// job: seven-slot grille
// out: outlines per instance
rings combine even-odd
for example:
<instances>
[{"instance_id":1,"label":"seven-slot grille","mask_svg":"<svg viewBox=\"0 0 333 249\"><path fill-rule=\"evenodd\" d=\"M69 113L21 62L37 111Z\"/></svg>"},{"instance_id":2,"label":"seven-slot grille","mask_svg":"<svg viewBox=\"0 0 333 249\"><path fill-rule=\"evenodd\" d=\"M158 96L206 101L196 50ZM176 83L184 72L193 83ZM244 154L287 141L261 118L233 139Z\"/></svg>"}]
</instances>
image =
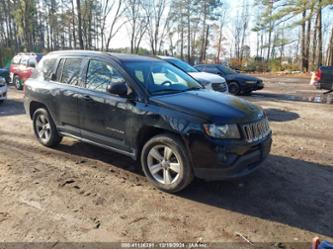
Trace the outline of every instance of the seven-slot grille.
<instances>
[{"instance_id":1,"label":"seven-slot grille","mask_svg":"<svg viewBox=\"0 0 333 249\"><path fill-rule=\"evenodd\" d=\"M221 92L225 92L226 90L226 83L212 83L212 89L215 91Z\"/></svg>"},{"instance_id":2,"label":"seven-slot grille","mask_svg":"<svg viewBox=\"0 0 333 249\"><path fill-rule=\"evenodd\" d=\"M253 123L247 124L241 126L242 128L243 133L247 142L254 142L259 140L265 137L271 132L267 118L265 118Z\"/></svg>"}]
</instances>

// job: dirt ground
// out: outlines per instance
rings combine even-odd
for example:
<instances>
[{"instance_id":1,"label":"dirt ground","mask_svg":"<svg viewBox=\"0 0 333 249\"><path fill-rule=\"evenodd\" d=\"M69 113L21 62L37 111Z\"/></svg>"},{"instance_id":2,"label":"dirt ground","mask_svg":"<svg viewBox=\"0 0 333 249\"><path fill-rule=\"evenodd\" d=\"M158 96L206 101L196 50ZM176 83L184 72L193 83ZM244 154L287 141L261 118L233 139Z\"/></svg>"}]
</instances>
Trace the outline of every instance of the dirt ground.
<instances>
[{"instance_id":1,"label":"dirt ground","mask_svg":"<svg viewBox=\"0 0 333 249\"><path fill-rule=\"evenodd\" d=\"M46 148L40 145L34 137L31 122L24 112L22 101L22 93L10 88L8 101L0 107L0 241L74 241L81 242L104 241L188 241L241 242L245 240L236 234L241 234L253 242L308 242L316 235L333 241L333 104L312 103L319 102L331 103L330 99L308 85L309 79L265 76L266 89L245 98L265 108L269 116L274 140L271 154L256 173L243 179L230 182L205 182L197 179L185 190L179 194L173 195L160 192L148 183L135 162L121 155L67 138L55 149Z\"/></svg>"}]
</instances>

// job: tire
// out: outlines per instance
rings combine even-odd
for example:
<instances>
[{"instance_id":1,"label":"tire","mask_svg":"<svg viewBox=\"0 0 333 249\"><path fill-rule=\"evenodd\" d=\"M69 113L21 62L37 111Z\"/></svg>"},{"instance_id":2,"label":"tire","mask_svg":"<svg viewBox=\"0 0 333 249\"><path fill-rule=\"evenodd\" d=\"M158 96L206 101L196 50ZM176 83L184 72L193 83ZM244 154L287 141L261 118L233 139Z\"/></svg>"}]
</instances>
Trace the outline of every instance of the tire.
<instances>
[{"instance_id":1,"label":"tire","mask_svg":"<svg viewBox=\"0 0 333 249\"><path fill-rule=\"evenodd\" d=\"M0 100L0 104L4 103L4 100Z\"/></svg>"},{"instance_id":2,"label":"tire","mask_svg":"<svg viewBox=\"0 0 333 249\"><path fill-rule=\"evenodd\" d=\"M22 90L23 88L23 83L22 85L21 81L17 75L14 75L13 79L13 83L15 86L17 90Z\"/></svg>"},{"instance_id":3,"label":"tire","mask_svg":"<svg viewBox=\"0 0 333 249\"><path fill-rule=\"evenodd\" d=\"M240 91L240 86L238 82L232 81L234 82L230 82L228 88L229 86L229 93L233 94L234 95L239 95Z\"/></svg>"},{"instance_id":4,"label":"tire","mask_svg":"<svg viewBox=\"0 0 333 249\"><path fill-rule=\"evenodd\" d=\"M54 122L46 109L42 108L40 108L35 111L33 115L33 126L34 132L39 142L43 145L47 147L53 147L57 145L61 142L62 138L58 133L55 125Z\"/></svg>"},{"instance_id":5,"label":"tire","mask_svg":"<svg viewBox=\"0 0 333 249\"><path fill-rule=\"evenodd\" d=\"M151 183L161 190L170 193L175 193L182 190L192 182L193 178L193 173L187 151L183 143L180 139L172 135L165 134L161 135L158 135L150 139L144 146L141 153L141 162L142 168L146 176Z\"/></svg>"}]
</instances>

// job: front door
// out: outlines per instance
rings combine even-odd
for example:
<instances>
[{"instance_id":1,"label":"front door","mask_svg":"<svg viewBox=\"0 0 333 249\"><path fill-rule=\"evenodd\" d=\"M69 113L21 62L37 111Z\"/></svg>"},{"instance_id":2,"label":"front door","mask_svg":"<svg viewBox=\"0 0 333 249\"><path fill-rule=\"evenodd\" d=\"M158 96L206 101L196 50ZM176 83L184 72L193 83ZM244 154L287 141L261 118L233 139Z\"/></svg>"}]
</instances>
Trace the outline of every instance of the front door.
<instances>
[{"instance_id":1,"label":"front door","mask_svg":"<svg viewBox=\"0 0 333 249\"><path fill-rule=\"evenodd\" d=\"M119 149L124 151L131 152L126 137L129 125L132 125L129 117L135 104L122 97L112 95L107 92L107 87L112 83L117 83L122 82L126 84L122 75L108 62L91 58L87 67L85 91L83 95L79 97L80 123L82 128L81 133L82 137L89 140L100 144Z\"/></svg>"}]
</instances>

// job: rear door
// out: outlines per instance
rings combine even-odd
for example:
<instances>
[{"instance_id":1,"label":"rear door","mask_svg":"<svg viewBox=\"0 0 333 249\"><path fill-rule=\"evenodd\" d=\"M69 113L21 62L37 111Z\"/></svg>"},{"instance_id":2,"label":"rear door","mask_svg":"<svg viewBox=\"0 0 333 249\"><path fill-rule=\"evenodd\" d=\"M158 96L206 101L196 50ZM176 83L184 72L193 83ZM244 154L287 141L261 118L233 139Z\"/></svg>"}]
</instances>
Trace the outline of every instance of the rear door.
<instances>
[{"instance_id":1,"label":"rear door","mask_svg":"<svg viewBox=\"0 0 333 249\"><path fill-rule=\"evenodd\" d=\"M59 123L58 125L59 129L63 132L67 132L71 134L76 136L80 136L79 110L78 109L78 98L82 93L84 89L82 83L82 70L84 63L84 58L80 57L64 57L59 59L57 68L56 73L53 77L53 81L54 85L53 93L55 101L56 108L56 112L55 114Z\"/></svg>"}]
</instances>

